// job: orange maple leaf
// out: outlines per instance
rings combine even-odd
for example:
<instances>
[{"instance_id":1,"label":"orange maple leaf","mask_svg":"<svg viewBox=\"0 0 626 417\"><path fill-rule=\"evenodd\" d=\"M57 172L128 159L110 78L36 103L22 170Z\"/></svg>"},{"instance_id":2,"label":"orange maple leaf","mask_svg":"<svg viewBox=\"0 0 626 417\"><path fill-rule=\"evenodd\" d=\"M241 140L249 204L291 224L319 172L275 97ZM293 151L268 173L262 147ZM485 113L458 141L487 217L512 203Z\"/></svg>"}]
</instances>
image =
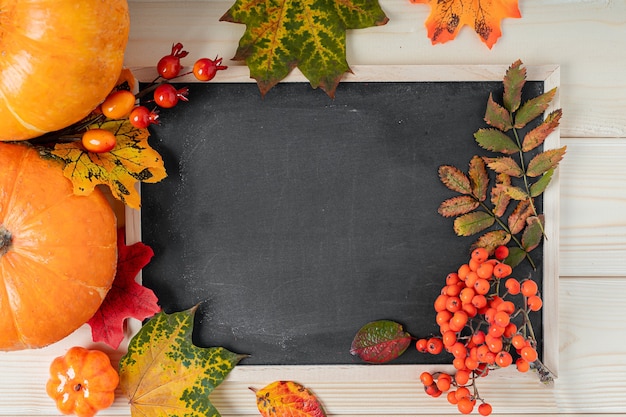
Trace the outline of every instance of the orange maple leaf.
<instances>
[{"instance_id":1,"label":"orange maple leaf","mask_svg":"<svg viewBox=\"0 0 626 417\"><path fill-rule=\"evenodd\" d=\"M413 3L427 3L431 5L431 12L425 23L432 44L444 43L455 38L461 28L466 25L471 26L479 36L482 41L491 49L501 35L500 23L503 18L520 18L521 14L518 5L518 0L409 0Z\"/></svg>"}]
</instances>

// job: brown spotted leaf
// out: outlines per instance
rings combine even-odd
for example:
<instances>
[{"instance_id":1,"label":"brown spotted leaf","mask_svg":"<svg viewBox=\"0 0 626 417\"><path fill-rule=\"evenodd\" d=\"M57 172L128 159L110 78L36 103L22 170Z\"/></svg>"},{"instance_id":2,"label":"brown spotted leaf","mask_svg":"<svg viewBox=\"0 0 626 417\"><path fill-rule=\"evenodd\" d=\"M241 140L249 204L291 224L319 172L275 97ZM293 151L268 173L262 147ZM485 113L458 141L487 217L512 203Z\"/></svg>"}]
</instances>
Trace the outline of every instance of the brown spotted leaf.
<instances>
[{"instance_id":1,"label":"brown spotted leaf","mask_svg":"<svg viewBox=\"0 0 626 417\"><path fill-rule=\"evenodd\" d=\"M528 199L529 197L527 193L522 189L520 187L514 186L502 186L503 191L514 200L519 200L519 201Z\"/></svg>"},{"instance_id":2,"label":"brown spotted leaf","mask_svg":"<svg viewBox=\"0 0 626 417\"><path fill-rule=\"evenodd\" d=\"M523 128L528 123L543 114L556 94L556 87L551 90L525 102L515 114L514 123L514 128Z\"/></svg>"},{"instance_id":3,"label":"brown spotted leaf","mask_svg":"<svg viewBox=\"0 0 626 417\"><path fill-rule=\"evenodd\" d=\"M440 179L445 186L451 190L463 194L472 195L472 190L469 178L461 171L457 167L446 165L442 165L444 166L440 166L438 171Z\"/></svg>"},{"instance_id":4,"label":"brown spotted leaf","mask_svg":"<svg viewBox=\"0 0 626 417\"><path fill-rule=\"evenodd\" d=\"M480 129L474 133L474 137L479 146L489 151L501 153L508 155L518 153L520 149L516 143L508 136L500 130L491 128L484 129Z\"/></svg>"},{"instance_id":5,"label":"brown spotted leaf","mask_svg":"<svg viewBox=\"0 0 626 417\"><path fill-rule=\"evenodd\" d=\"M508 218L508 223L509 229L513 235L520 233L526 225L526 221L530 216L534 214L532 206L530 203L530 200L522 200L518 202L510 216Z\"/></svg>"},{"instance_id":6,"label":"brown spotted leaf","mask_svg":"<svg viewBox=\"0 0 626 417\"><path fill-rule=\"evenodd\" d=\"M510 157L495 157L497 158L483 157L488 167L497 173L501 174L505 174L511 177L519 178L523 176L523 171L516 161Z\"/></svg>"},{"instance_id":7,"label":"brown spotted leaf","mask_svg":"<svg viewBox=\"0 0 626 417\"><path fill-rule=\"evenodd\" d=\"M522 142L522 150L525 152L532 150L543 144L545 140L559 125L563 110L559 109L548 114L545 120L538 126L526 134Z\"/></svg>"},{"instance_id":8,"label":"brown spotted leaf","mask_svg":"<svg viewBox=\"0 0 626 417\"><path fill-rule=\"evenodd\" d=\"M562 159L566 151L566 147L560 147L562 148L548 150L541 153L532 158L528 165L527 174L530 177L537 177L556 167Z\"/></svg>"},{"instance_id":9,"label":"brown spotted leaf","mask_svg":"<svg viewBox=\"0 0 626 417\"><path fill-rule=\"evenodd\" d=\"M483 160L480 156L475 156L471 159L468 172L472 189L472 194L480 201L486 200L488 188L489 188L489 177Z\"/></svg>"},{"instance_id":10,"label":"brown spotted leaf","mask_svg":"<svg viewBox=\"0 0 626 417\"><path fill-rule=\"evenodd\" d=\"M503 174L496 174L496 184L492 187L491 196L491 202L493 205L493 210L494 215L498 217L502 217L505 213L511 200L510 196L504 190L503 186L511 186L511 180L509 175Z\"/></svg>"},{"instance_id":11,"label":"brown spotted leaf","mask_svg":"<svg viewBox=\"0 0 626 417\"><path fill-rule=\"evenodd\" d=\"M476 248L481 247L485 248L491 255L499 245L506 245L511 239L511 235L507 232L503 230L494 230L486 233L479 237L477 241L472 245L472 249Z\"/></svg>"},{"instance_id":12,"label":"brown spotted leaf","mask_svg":"<svg viewBox=\"0 0 626 417\"><path fill-rule=\"evenodd\" d=\"M325 417L326 413L321 403L310 389L294 381L275 381L266 386L258 391L254 388L249 388L255 393L256 397L257 408L263 417Z\"/></svg>"},{"instance_id":13,"label":"brown spotted leaf","mask_svg":"<svg viewBox=\"0 0 626 417\"><path fill-rule=\"evenodd\" d=\"M476 211L457 217L454 222L454 231L459 236L470 236L480 232L492 226L496 219L489 213L482 211Z\"/></svg>"},{"instance_id":14,"label":"brown spotted leaf","mask_svg":"<svg viewBox=\"0 0 626 417\"><path fill-rule=\"evenodd\" d=\"M448 199L441 203L438 209L439 214L445 217L455 217L464 214L468 213L475 209L479 206L479 202L473 197L468 195L461 195Z\"/></svg>"},{"instance_id":15,"label":"brown spotted leaf","mask_svg":"<svg viewBox=\"0 0 626 417\"><path fill-rule=\"evenodd\" d=\"M484 119L486 123L502 131L506 132L512 128L512 120L511 115L508 110L497 103L493 100L492 93L490 93Z\"/></svg>"},{"instance_id":16,"label":"brown spotted leaf","mask_svg":"<svg viewBox=\"0 0 626 417\"><path fill-rule=\"evenodd\" d=\"M519 108L521 101L521 93L526 80L526 68L521 66L522 62L518 60L510 66L505 75L503 83L504 87L503 99L504 107L511 113L515 112Z\"/></svg>"}]
</instances>

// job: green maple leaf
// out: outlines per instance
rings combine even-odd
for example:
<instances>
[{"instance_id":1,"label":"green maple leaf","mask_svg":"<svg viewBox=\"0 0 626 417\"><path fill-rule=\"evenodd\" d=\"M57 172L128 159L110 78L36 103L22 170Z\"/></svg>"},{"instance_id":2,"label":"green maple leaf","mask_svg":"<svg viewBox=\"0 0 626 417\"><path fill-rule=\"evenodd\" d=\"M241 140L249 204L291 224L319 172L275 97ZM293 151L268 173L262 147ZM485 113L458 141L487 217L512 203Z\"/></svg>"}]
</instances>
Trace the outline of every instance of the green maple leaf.
<instances>
[{"instance_id":1,"label":"green maple leaf","mask_svg":"<svg viewBox=\"0 0 626 417\"><path fill-rule=\"evenodd\" d=\"M180 417L185 416L197 416L220 417L219 413L209 399L209 395L227 376L236 365L245 355L236 354L221 347L201 348L192 344L193 319L196 307L185 311L171 314L159 313L149 320L131 340L127 354L121 358L119 366L121 391L129 398L132 417L156 416Z\"/></svg>"},{"instance_id":2,"label":"green maple leaf","mask_svg":"<svg viewBox=\"0 0 626 417\"><path fill-rule=\"evenodd\" d=\"M251 77L256 80L262 95L266 94L270 89L288 75L294 67L298 67L314 89L320 87L332 98L338 84L345 73L350 71L346 58L346 30L364 28L376 25L384 25L388 19L376 0L236 0L235 4L222 16L221 21L246 24L246 30L240 41L234 60L244 60L249 68Z\"/></svg>"}]
</instances>

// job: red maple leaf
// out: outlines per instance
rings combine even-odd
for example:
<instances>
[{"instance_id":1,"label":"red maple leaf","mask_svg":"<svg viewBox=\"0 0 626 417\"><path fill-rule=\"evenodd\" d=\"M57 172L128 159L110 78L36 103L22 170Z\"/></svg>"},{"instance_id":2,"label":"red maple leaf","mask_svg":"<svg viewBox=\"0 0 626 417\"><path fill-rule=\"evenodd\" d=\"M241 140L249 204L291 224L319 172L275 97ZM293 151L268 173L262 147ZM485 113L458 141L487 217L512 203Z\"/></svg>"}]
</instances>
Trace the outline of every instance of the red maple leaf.
<instances>
[{"instance_id":1,"label":"red maple leaf","mask_svg":"<svg viewBox=\"0 0 626 417\"><path fill-rule=\"evenodd\" d=\"M154 254L153 250L148 246L140 242L127 246L124 237L124 229L119 229L118 234L118 262L116 275L112 287L106 296L98 311L88 322L92 330L92 337L94 342L103 342L115 349L119 347L124 337L124 324L127 318L133 317L139 320L143 320L159 312L158 300L153 291L137 283L135 279L142 268L149 263Z\"/></svg>"},{"instance_id":2,"label":"red maple leaf","mask_svg":"<svg viewBox=\"0 0 626 417\"><path fill-rule=\"evenodd\" d=\"M427 3L431 5L431 12L425 23L429 37L433 44L446 42L455 38L461 28L466 25L472 27L486 45L491 49L501 35L500 23L503 18L520 18L521 14L518 7L518 0L411 0L412 3Z\"/></svg>"}]
</instances>

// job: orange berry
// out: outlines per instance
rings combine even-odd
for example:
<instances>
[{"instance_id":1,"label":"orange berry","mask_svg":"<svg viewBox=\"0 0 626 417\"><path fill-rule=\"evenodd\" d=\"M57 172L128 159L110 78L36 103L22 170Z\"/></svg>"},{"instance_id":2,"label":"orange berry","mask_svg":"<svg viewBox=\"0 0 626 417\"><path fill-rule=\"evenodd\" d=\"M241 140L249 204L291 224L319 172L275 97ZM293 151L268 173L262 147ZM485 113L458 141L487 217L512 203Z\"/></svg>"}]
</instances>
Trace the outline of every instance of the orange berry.
<instances>
[{"instance_id":1,"label":"orange berry","mask_svg":"<svg viewBox=\"0 0 626 417\"><path fill-rule=\"evenodd\" d=\"M493 264L489 263L483 262L478 268L476 272L479 277L485 279L491 279L493 274L494 266Z\"/></svg>"},{"instance_id":2,"label":"orange berry","mask_svg":"<svg viewBox=\"0 0 626 417\"><path fill-rule=\"evenodd\" d=\"M435 299L434 306L435 311L439 312L447 309L446 308L447 301L449 297L445 294L441 294Z\"/></svg>"},{"instance_id":3,"label":"orange berry","mask_svg":"<svg viewBox=\"0 0 626 417\"><path fill-rule=\"evenodd\" d=\"M458 296L461 290L461 286L454 284L450 285L446 285L442 291L442 293L444 293L449 296ZM465 287L464 283L462 287Z\"/></svg>"},{"instance_id":4,"label":"orange berry","mask_svg":"<svg viewBox=\"0 0 626 417\"><path fill-rule=\"evenodd\" d=\"M520 354L521 358L531 363L537 360L538 356L537 352L533 347L529 346L526 346L521 349Z\"/></svg>"},{"instance_id":5,"label":"orange berry","mask_svg":"<svg viewBox=\"0 0 626 417\"><path fill-rule=\"evenodd\" d=\"M489 352L489 347L486 345L480 345L477 349L477 359L479 362L486 363L487 361L487 355L490 351Z\"/></svg>"},{"instance_id":6,"label":"orange berry","mask_svg":"<svg viewBox=\"0 0 626 417\"><path fill-rule=\"evenodd\" d=\"M516 361L516 366L518 371L523 373L528 371L530 368L530 363L527 361L521 358L518 358Z\"/></svg>"},{"instance_id":7,"label":"orange berry","mask_svg":"<svg viewBox=\"0 0 626 417\"><path fill-rule=\"evenodd\" d=\"M462 309L466 314L467 312L468 317L475 317L478 313L478 309L470 302L466 303L462 303Z\"/></svg>"},{"instance_id":8,"label":"orange berry","mask_svg":"<svg viewBox=\"0 0 626 417\"><path fill-rule=\"evenodd\" d=\"M471 339L474 344L476 345L480 345L484 343L485 341L485 334L482 330L478 330L473 334Z\"/></svg>"},{"instance_id":9,"label":"orange berry","mask_svg":"<svg viewBox=\"0 0 626 417\"><path fill-rule=\"evenodd\" d=\"M441 396L441 389L440 391L436 384L432 384L430 385L424 385L424 390L428 395L434 397L438 397L440 394Z\"/></svg>"},{"instance_id":10,"label":"orange berry","mask_svg":"<svg viewBox=\"0 0 626 417\"><path fill-rule=\"evenodd\" d=\"M461 358L465 359L467 355L467 347L461 342L455 342L450 348L450 353L456 358Z\"/></svg>"},{"instance_id":11,"label":"orange berry","mask_svg":"<svg viewBox=\"0 0 626 417\"><path fill-rule=\"evenodd\" d=\"M474 287L475 292L478 294L485 295L489 292L490 288L490 284L488 280L482 278L478 278L475 282L473 287Z\"/></svg>"},{"instance_id":12,"label":"orange berry","mask_svg":"<svg viewBox=\"0 0 626 417\"><path fill-rule=\"evenodd\" d=\"M501 338L499 337L492 337L488 335L486 339L485 343L489 350L490 351L494 353L499 353L503 348L503 342Z\"/></svg>"},{"instance_id":13,"label":"orange berry","mask_svg":"<svg viewBox=\"0 0 626 417\"><path fill-rule=\"evenodd\" d=\"M441 339L442 338L433 337L428 340L427 345L427 349L428 353L434 354L438 354L442 352L443 348L443 343Z\"/></svg>"},{"instance_id":14,"label":"orange berry","mask_svg":"<svg viewBox=\"0 0 626 417\"><path fill-rule=\"evenodd\" d=\"M420 374L420 380L425 386L429 386L433 384L434 382L434 380L432 374L429 372L425 371Z\"/></svg>"},{"instance_id":15,"label":"orange berry","mask_svg":"<svg viewBox=\"0 0 626 417\"><path fill-rule=\"evenodd\" d=\"M441 326L442 324L447 323L451 319L453 314L447 310L442 310L444 311L439 311L436 316L436 321L437 325Z\"/></svg>"},{"instance_id":16,"label":"orange berry","mask_svg":"<svg viewBox=\"0 0 626 417\"><path fill-rule=\"evenodd\" d=\"M465 358L465 367L470 370L476 370L479 364L477 359L470 356L469 356Z\"/></svg>"},{"instance_id":17,"label":"orange berry","mask_svg":"<svg viewBox=\"0 0 626 417\"><path fill-rule=\"evenodd\" d=\"M419 338L416 342L416 349L417 351L422 353L426 353L428 350L427 351L428 340L424 338L420 339Z\"/></svg>"},{"instance_id":18,"label":"orange berry","mask_svg":"<svg viewBox=\"0 0 626 417\"><path fill-rule=\"evenodd\" d=\"M470 271L467 275L465 279L465 285L468 287L473 287L477 279L479 278L476 272L472 271Z\"/></svg>"},{"instance_id":19,"label":"orange berry","mask_svg":"<svg viewBox=\"0 0 626 417\"><path fill-rule=\"evenodd\" d=\"M470 398L471 396L471 394L468 388L464 386L461 386L457 388L455 395L458 401L459 400L463 398ZM462 385L464 384L459 384Z\"/></svg>"},{"instance_id":20,"label":"orange berry","mask_svg":"<svg viewBox=\"0 0 626 417\"><path fill-rule=\"evenodd\" d=\"M509 301L502 301L496 306L495 307L497 311L502 311L510 315L514 313L515 311L515 305L513 302Z\"/></svg>"},{"instance_id":21,"label":"orange berry","mask_svg":"<svg viewBox=\"0 0 626 417\"><path fill-rule=\"evenodd\" d=\"M452 362L453 367L458 370L462 370L465 369L465 362L464 358L454 358Z\"/></svg>"},{"instance_id":22,"label":"orange berry","mask_svg":"<svg viewBox=\"0 0 626 417\"><path fill-rule=\"evenodd\" d=\"M524 347L526 346L526 340L521 334L517 334L512 337L511 342L511 343L516 349L520 350Z\"/></svg>"},{"instance_id":23,"label":"orange berry","mask_svg":"<svg viewBox=\"0 0 626 417\"><path fill-rule=\"evenodd\" d=\"M463 311L456 311L450 321L450 329L457 332L463 329L467 323L468 319L468 314Z\"/></svg>"},{"instance_id":24,"label":"orange berry","mask_svg":"<svg viewBox=\"0 0 626 417\"><path fill-rule=\"evenodd\" d=\"M506 328L510 322L510 314L504 311L497 311L495 315L494 316L494 323L498 326L504 328Z\"/></svg>"},{"instance_id":25,"label":"orange berry","mask_svg":"<svg viewBox=\"0 0 626 417\"><path fill-rule=\"evenodd\" d=\"M495 321L495 315L497 312L498 311L494 308L489 308L485 311L484 315L485 319L488 322L486 323L493 324Z\"/></svg>"},{"instance_id":26,"label":"orange berry","mask_svg":"<svg viewBox=\"0 0 626 417\"><path fill-rule=\"evenodd\" d=\"M513 337L517 332L518 329L516 324L511 322L505 328L503 335L504 337L509 338Z\"/></svg>"},{"instance_id":27,"label":"orange berry","mask_svg":"<svg viewBox=\"0 0 626 417\"><path fill-rule=\"evenodd\" d=\"M478 309L480 309L487 306L487 300L485 296L484 295L476 294L472 299L472 304Z\"/></svg>"},{"instance_id":28,"label":"orange berry","mask_svg":"<svg viewBox=\"0 0 626 417\"><path fill-rule=\"evenodd\" d=\"M456 312L462 309L462 303L459 297L455 296L449 296L447 300L446 301L446 309L451 312Z\"/></svg>"},{"instance_id":29,"label":"orange berry","mask_svg":"<svg viewBox=\"0 0 626 417\"><path fill-rule=\"evenodd\" d=\"M490 404L486 403L483 403L479 405L478 410L479 414L483 416L489 416L492 412L492 407Z\"/></svg>"},{"instance_id":30,"label":"orange berry","mask_svg":"<svg viewBox=\"0 0 626 417\"><path fill-rule=\"evenodd\" d=\"M470 259L468 263L469 266L471 271L476 272L477 270L481 264L482 263L475 259Z\"/></svg>"},{"instance_id":31,"label":"orange berry","mask_svg":"<svg viewBox=\"0 0 626 417\"><path fill-rule=\"evenodd\" d=\"M528 306L531 311L539 311L542 307L542 301L540 297L536 295L533 295L529 297L528 296L527 303Z\"/></svg>"},{"instance_id":32,"label":"orange berry","mask_svg":"<svg viewBox=\"0 0 626 417\"><path fill-rule=\"evenodd\" d=\"M448 330L442 334L442 339L444 347L450 347L456 343L457 339L456 332L451 330Z\"/></svg>"},{"instance_id":33,"label":"orange berry","mask_svg":"<svg viewBox=\"0 0 626 417\"><path fill-rule=\"evenodd\" d=\"M474 289L470 287L466 287L461 290L459 294L459 298L461 299L462 303L470 303L475 294L475 293Z\"/></svg>"},{"instance_id":34,"label":"orange berry","mask_svg":"<svg viewBox=\"0 0 626 417\"><path fill-rule=\"evenodd\" d=\"M455 405L459 402L458 401L455 394L457 392L455 391L449 391L447 395L447 400L450 404Z\"/></svg>"},{"instance_id":35,"label":"orange berry","mask_svg":"<svg viewBox=\"0 0 626 417\"><path fill-rule=\"evenodd\" d=\"M508 276L512 273L512 267L504 263L501 262L494 266L493 274L496 278L500 279L504 278Z\"/></svg>"},{"instance_id":36,"label":"orange berry","mask_svg":"<svg viewBox=\"0 0 626 417\"><path fill-rule=\"evenodd\" d=\"M441 373L438 377L436 383L437 388L441 391L445 392L449 390L451 385L451 376L445 373Z\"/></svg>"},{"instance_id":37,"label":"orange berry","mask_svg":"<svg viewBox=\"0 0 626 417\"><path fill-rule=\"evenodd\" d=\"M461 369L460 371L459 369L455 375L455 382L460 385L464 385L468 383L470 378L470 371L468 370Z\"/></svg>"},{"instance_id":38,"label":"orange berry","mask_svg":"<svg viewBox=\"0 0 626 417\"><path fill-rule=\"evenodd\" d=\"M491 325L490 325L488 329L488 336L499 338L503 336L505 328L497 325L495 323Z\"/></svg>"},{"instance_id":39,"label":"orange berry","mask_svg":"<svg viewBox=\"0 0 626 417\"><path fill-rule=\"evenodd\" d=\"M454 285L462 281L459 279L458 273L454 272L453 273L449 273L446 278L446 284L449 285Z\"/></svg>"},{"instance_id":40,"label":"orange berry","mask_svg":"<svg viewBox=\"0 0 626 417\"><path fill-rule=\"evenodd\" d=\"M471 270L468 264L462 264L457 271L457 274L460 280L464 281L465 280L467 275Z\"/></svg>"},{"instance_id":41,"label":"orange berry","mask_svg":"<svg viewBox=\"0 0 626 417\"><path fill-rule=\"evenodd\" d=\"M538 288L538 286L534 281L530 280L526 280L522 282L521 287L521 292L524 296L529 297L537 294Z\"/></svg>"},{"instance_id":42,"label":"orange berry","mask_svg":"<svg viewBox=\"0 0 626 417\"><path fill-rule=\"evenodd\" d=\"M512 295L516 295L520 293L521 285L517 279L515 278L508 278L506 282L505 283L505 288L507 289L508 293Z\"/></svg>"},{"instance_id":43,"label":"orange berry","mask_svg":"<svg viewBox=\"0 0 626 417\"><path fill-rule=\"evenodd\" d=\"M505 351L501 351L496 354L496 356L495 363L502 368L507 367L511 365L513 361L512 357L509 352Z\"/></svg>"},{"instance_id":44,"label":"orange berry","mask_svg":"<svg viewBox=\"0 0 626 417\"><path fill-rule=\"evenodd\" d=\"M471 259L474 259L480 263L484 262L488 259L489 255L488 250L482 247L478 247L473 250L471 254Z\"/></svg>"},{"instance_id":45,"label":"orange berry","mask_svg":"<svg viewBox=\"0 0 626 417\"><path fill-rule=\"evenodd\" d=\"M473 411L474 405L474 403L467 397L465 397L459 400L458 399L457 407L458 411L463 414L469 414Z\"/></svg>"},{"instance_id":46,"label":"orange berry","mask_svg":"<svg viewBox=\"0 0 626 417\"><path fill-rule=\"evenodd\" d=\"M497 308L504 300L502 297L496 295L489 298L489 306L493 308Z\"/></svg>"}]
</instances>

